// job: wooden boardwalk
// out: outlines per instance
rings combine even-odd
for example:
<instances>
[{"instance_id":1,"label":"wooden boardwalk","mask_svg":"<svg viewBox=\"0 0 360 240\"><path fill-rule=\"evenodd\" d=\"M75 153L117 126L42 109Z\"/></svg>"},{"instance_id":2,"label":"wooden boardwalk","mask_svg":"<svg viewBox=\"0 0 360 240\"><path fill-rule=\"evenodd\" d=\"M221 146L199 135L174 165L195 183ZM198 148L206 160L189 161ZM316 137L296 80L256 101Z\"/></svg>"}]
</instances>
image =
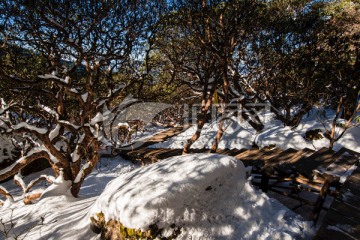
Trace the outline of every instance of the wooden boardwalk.
<instances>
[{"instance_id":1,"label":"wooden boardwalk","mask_svg":"<svg viewBox=\"0 0 360 240\"><path fill-rule=\"evenodd\" d=\"M336 196L328 211L325 216L324 220L315 238L320 239L360 239L360 167L358 168L360 153L354 152L344 148L336 152L323 148L317 151L306 149L300 150L290 149L284 150L263 148L265 149L218 149L216 153L232 156L242 161L245 166L253 166L254 172L259 176L253 180L253 184L260 187L264 191L273 191L306 203L315 207L310 218L316 223L319 213L328 194ZM184 128L179 127L166 130L148 139L138 147L126 150L120 149L116 152L121 156L132 161L140 163L144 165L153 163L166 158L182 154L182 149L159 149L149 148L150 145L161 142L182 132ZM298 197L298 191L315 192L318 196L316 201L312 202ZM350 175L344 183L339 183L340 178L337 175L354 169L356 165L356 170ZM294 186L286 191L279 186L279 183L289 182ZM209 150L203 149L191 149L190 153L209 153Z\"/></svg>"},{"instance_id":2,"label":"wooden boardwalk","mask_svg":"<svg viewBox=\"0 0 360 240\"><path fill-rule=\"evenodd\" d=\"M334 199L316 236L315 239L343 240L350 239L360 239L360 168L358 165L350 176L349 175L340 190L340 194ZM359 154L353 153L345 154L349 152L343 149L337 155L342 157L343 162L347 162L346 165L350 165L359 160Z\"/></svg>"}]
</instances>

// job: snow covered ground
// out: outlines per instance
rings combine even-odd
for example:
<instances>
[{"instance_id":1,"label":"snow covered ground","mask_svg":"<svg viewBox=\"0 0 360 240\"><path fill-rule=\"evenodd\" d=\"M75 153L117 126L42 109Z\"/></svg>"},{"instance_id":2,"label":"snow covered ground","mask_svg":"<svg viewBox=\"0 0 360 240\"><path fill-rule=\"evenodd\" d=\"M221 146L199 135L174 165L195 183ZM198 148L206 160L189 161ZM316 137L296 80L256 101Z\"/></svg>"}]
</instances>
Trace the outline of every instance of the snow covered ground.
<instances>
[{"instance_id":1,"label":"snow covered ground","mask_svg":"<svg viewBox=\"0 0 360 240\"><path fill-rule=\"evenodd\" d=\"M254 189L245 177L245 170L242 163L231 158L219 155L196 154L185 157L175 157L147 167L139 167L119 158L113 159L103 159L99 168L86 179L80 191L80 198L76 199L69 194L58 196L50 196L33 205L24 205L19 189L10 182L4 184L15 196L15 203L6 208L0 208L0 218L4 224L0 224L0 231L9 231L8 236L15 237L21 233L24 239L99 239L99 235L94 234L90 229L90 216L100 210L104 212L108 218L121 218L123 223L133 227L143 228L149 223L156 220L162 226L168 226L174 223L183 226L179 240L191 236L195 239L280 239L309 238L314 232L312 225L285 207L281 203ZM35 175L26 177L24 181L30 181ZM134 214L135 210L141 210L140 214ZM103 191L107 183L109 183L105 191ZM11 221L15 224L11 228Z\"/></svg>"},{"instance_id":2,"label":"snow covered ground","mask_svg":"<svg viewBox=\"0 0 360 240\"><path fill-rule=\"evenodd\" d=\"M128 161L118 158L113 159L107 158L103 158L97 169L87 177L81 189L79 198L74 198L69 193L59 196L50 196L41 200L37 203L32 205L24 205L22 201L22 195L19 187L15 186L12 181L1 184L15 196L15 203L7 207L0 207L0 232L8 231L8 236L4 236L0 234L0 239L12 239L21 236L19 239L31 240L36 239L80 239L99 239L99 236L93 233L89 227L90 224L89 211L100 194L101 194L108 182L138 167ZM49 169L26 177L25 176L24 181L29 182L41 174L51 174L51 170ZM33 191L39 191L39 188L45 188L49 186L43 184ZM14 226L10 227L13 222Z\"/></svg>"},{"instance_id":3,"label":"snow covered ground","mask_svg":"<svg viewBox=\"0 0 360 240\"><path fill-rule=\"evenodd\" d=\"M99 210L105 213L107 218L117 218L133 227L143 228L152 221L157 220L164 228L175 222L183 227L179 240L191 236L195 239L294 239L311 238L315 230L312 225L274 199L253 188L250 181L242 177L241 166L233 165L231 158L217 155L195 155L165 160L157 164L146 167L134 165L120 158L103 158L91 175L85 179L80 192L80 197L76 199L67 193L59 196L50 195L33 205L24 205L22 201L22 192L12 181L1 184L15 196L15 202L9 206L0 207L0 231L7 235L0 235L0 239L21 236L20 239L100 239L99 235L94 234L90 229L90 217ZM309 141L304 139L305 132L310 129L322 128L314 114L309 114L296 129L284 128L280 122L269 117L262 132L257 134L248 123L234 124L228 128L219 146L221 148L251 148L254 142L261 147L272 145L285 149L290 147L298 149L305 148L317 149L328 146L328 139ZM352 126L335 145L335 151L343 146L356 151L360 151L360 126ZM185 132L153 147L181 148L186 141L196 130L193 126ZM217 124L207 124L201 137L192 147L196 148L209 147L217 129ZM132 206L128 211L136 207L149 214L133 215L126 211L126 206ZM215 183L221 182L222 187L215 191L204 183ZM51 174L47 171L25 177L24 181L28 183L40 174ZM150 205L141 205L152 198L156 198L151 210L145 208ZM237 168L239 178L224 178ZM170 171L175 161L179 164L174 171ZM210 190L202 194L198 192L205 187ZM131 193L131 197L125 194L126 189ZM160 189L170 189L171 191L160 191ZM44 184L39 186L43 188L49 187ZM216 165L207 164L207 161L212 162ZM194 209L186 213L185 209ZM222 203L221 199L225 199L226 204ZM191 181L192 178L199 181Z\"/></svg>"},{"instance_id":4,"label":"snow covered ground","mask_svg":"<svg viewBox=\"0 0 360 240\"><path fill-rule=\"evenodd\" d=\"M246 121L240 122L237 120L232 122L226 130L219 144L219 148L227 149L231 149L235 148L240 149L244 148L249 149L255 144L261 148L272 145L284 150L289 148L300 149L308 148L315 150L329 146L329 140L325 138L318 140L309 141L304 138L306 131L313 129L320 129L324 132L323 124L318 120L316 108L304 117L300 124L294 130L289 127L284 127L281 121L274 119L272 113L267 113L263 116L265 128L258 134ZM354 123L334 145L334 150L339 150L342 146L360 153L360 123L356 127ZM210 148L215 136L219 126L215 123L205 124L200 137L191 147L195 149ZM164 142L152 145L153 148L182 148L186 142L196 131L196 126L192 126L184 132ZM326 113L329 119L332 119L333 111L327 111ZM336 130L339 134L343 129L337 126Z\"/></svg>"}]
</instances>

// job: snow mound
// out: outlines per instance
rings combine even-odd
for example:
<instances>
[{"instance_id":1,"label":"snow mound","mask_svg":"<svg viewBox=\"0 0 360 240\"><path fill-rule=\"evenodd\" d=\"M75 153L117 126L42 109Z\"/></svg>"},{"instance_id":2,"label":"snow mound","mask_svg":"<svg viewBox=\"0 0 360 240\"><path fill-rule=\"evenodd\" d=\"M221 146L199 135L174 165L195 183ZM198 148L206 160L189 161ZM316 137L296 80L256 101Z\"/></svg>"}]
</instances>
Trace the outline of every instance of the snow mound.
<instances>
[{"instance_id":1,"label":"snow mound","mask_svg":"<svg viewBox=\"0 0 360 240\"><path fill-rule=\"evenodd\" d=\"M52 185L51 185L42 193L41 198L42 199L50 197L54 197L64 195L70 195L69 190L71 186L71 181L68 181L64 180L63 172L61 168L60 170L60 173L58 177L55 180Z\"/></svg>"},{"instance_id":2,"label":"snow mound","mask_svg":"<svg viewBox=\"0 0 360 240\"><path fill-rule=\"evenodd\" d=\"M151 224L155 224L160 228L164 228L164 235L172 232L171 224L181 228L181 234L176 239L271 239L275 238L283 239L295 237L300 238L311 236L313 230L310 223L306 222L275 200L270 199L264 194L257 192L246 180L246 171L242 162L232 157L216 154L193 154L189 155L172 157L152 165L135 170L111 181L96 202L90 211L90 215L97 219L96 214L102 212L107 222L111 219L120 221L124 226L129 228L147 230Z\"/></svg>"}]
</instances>

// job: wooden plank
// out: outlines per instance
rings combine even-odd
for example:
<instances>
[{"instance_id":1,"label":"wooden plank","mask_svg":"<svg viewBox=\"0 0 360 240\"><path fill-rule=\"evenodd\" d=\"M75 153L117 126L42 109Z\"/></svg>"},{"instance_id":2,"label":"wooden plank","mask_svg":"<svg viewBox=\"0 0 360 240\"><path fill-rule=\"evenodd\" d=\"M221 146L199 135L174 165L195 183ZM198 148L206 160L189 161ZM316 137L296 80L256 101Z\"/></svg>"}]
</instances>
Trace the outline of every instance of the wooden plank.
<instances>
[{"instance_id":1,"label":"wooden plank","mask_svg":"<svg viewBox=\"0 0 360 240\"><path fill-rule=\"evenodd\" d=\"M260 149L262 150L257 150L250 152L251 153L247 155L242 157L241 160L246 161L256 160L260 160L265 161L279 154L283 150L275 149L271 150L267 149Z\"/></svg>"},{"instance_id":2,"label":"wooden plank","mask_svg":"<svg viewBox=\"0 0 360 240\"><path fill-rule=\"evenodd\" d=\"M235 156L240 154L241 153L246 151L248 149L231 149L229 153L229 156Z\"/></svg>"},{"instance_id":3,"label":"wooden plank","mask_svg":"<svg viewBox=\"0 0 360 240\"><path fill-rule=\"evenodd\" d=\"M265 165L270 167L271 166L279 165L283 163L288 161L293 158L294 154L298 153L300 151L290 148L286 150L271 158L268 161L267 160Z\"/></svg>"},{"instance_id":4,"label":"wooden plank","mask_svg":"<svg viewBox=\"0 0 360 240\"><path fill-rule=\"evenodd\" d=\"M319 169L320 174L322 172L330 174L335 175L341 176L345 174L355 165L357 165L359 161L358 157L354 155L346 149L342 149L342 151L337 152L332 158L333 162L324 169Z\"/></svg>"},{"instance_id":5,"label":"wooden plank","mask_svg":"<svg viewBox=\"0 0 360 240\"><path fill-rule=\"evenodd\" d=\"M346 181L343 186L342 189L343 194L351 194L360 197L360 178L356 177L358 176L350 175L346 180ZM356 168L359 169L359 168L360 167Z\"/></svg>"},{"instance_id":6,"label":"wooden plank","mask_svg":"<svg viewBox=\"0 0 360 240\"><path fill-rule=\"evenodd\" d=\"M350 205L360 210L360 179L356 177L352 176L350 176L344 184L341 190L341 194L338 198L338 200Z\"/></svg>"},{"instance_id":7,"label":"wooden plank","mask_svg":"<svg viewBox=\"0 0 360 240\"><path fill-rule=\"evenodd\" d=\"M351 177L355 178L360 179L360 169L358 166L358 168L354 170L354 171L351 175Z\"/></svg>"},{"instance_id":8,"label":"wooden plank","mask_svg":"<svg viewBox=\"0 0 360 240\"><path fill-rule=\"evenodd\" d=\"M354 156L358 158L360 158L360 152L358 152L348 149L344 147L343 147L336 153L339 155L343 155L344 153Z\"/></svg>"},{"instance_id":9,"label":"wooden plank","mask_svg":"<svg viewBox=\"0 0 360 240\"><path fill-rule=\"evenodd\" d=\"M264 166L264 161L265 161L273 157L281 152L281 150L277 149L272 150L264 149L259 150L257 149L252 149L245 151L235 156L235 158L236 158L242 161L247 166Z\"/></svg>"},{"instance_id":10,"label":"wooden plank","mask_svg":"<svg viewBox=\"0 0 360 240\"><path fill-rule=\"evenodd\" d=\"M235 155L235 158L241 160L241 159L258 152L260 150L256 149L249 149L237 155Z\"/></svg>"},{"instance_id":11,"label":"wooden plank","mask_svg":"<svg viewBox=\"0 0 360 240\"><path fill-rule=\"evenodd\" d=\"M315 203L314 209L312 210L311 219L314 221L315 225L319 217L320 212L322 208L328 193L329 193L330 188L333 184L333 183L338 181L338 178L333 178L335 177L329 175L327 176L326 176L324 184L321 189L317 199Z\"/></svg>"},{"instance_id":12,"label":"wooden plank","mask_svg":"<svg viewBox=\"0 0 360 240\"><path fill-rule=\"evenodd\" d=\"M279 149L275 149L271 150L265 150L261 156L261 158L265 161L267 161L272 158L276 156L277 156L283 152L283 150ZM263 151L262 149L261 152Z\"/></svg>"},{"instance_id":13,"label":"wooden plank","mask_svg":"<svg viewBox=\"0 0 360 240\"><path fill-rule=\"evenodd\" d=\"M314 151L309 149L303 149L294 154L292 158L291 158L287 161L282 163L282 164L274 166L278 172L283 173L281 174L287 175L291 174L293 172L293 168L296 163L299 162L304 161L302 160L310 156L314 153Z\"/></svg>"},{"instance_id":14,"label":"wooden plank","mask_svg":"<svg viewBox=\"0 0 360 240\"><path fill-rule=\"evenodd\" d=\"M360 178L358 177L360 172L359 167L353 171L353 175L349 176L341 189L339 196L335 198L331 205L329 210L324 219L323 225L321 227L317 235L321 237L327 237L331 235L328 234L335 234L331 236L336 236L340 232L344 235L337 239L349 239L349 235L351 239L359 239L360 233ZM340 228L339 232L329 232L328 230L329 226L334 226L331 228ZM334 158L343 156L346 151L343 151ZM351 155L345 154L346 157ZM344 160L348 162L348 159Z\"/></svg>"},{"instance_id":15,"label":"wooden plank","mask_svg":"<svg viewBox=\"0 0 360 240\"><path fill-rule=\"evenodd\" d=\"M336 199L332 202L331 209L336 212L337 212L342 215L347 216L348 216L348 218L359 223L360 225L360 210L359 205L360 203L353 205L352 204L348 202L344 202L340 201L337 199Z\"/></svg>"},{"instance_id":16,"label":"wooden plank","mask_svg":"<svg viewBox=\"0 0 360 240\"><path fill-rule=\"evenodd\" d=\"M320 228L316 235L313 239L316 240L354 240L358 239L344 232L340 229L336 227L331 225L325 224Z\"/></svg>"},{"instance_id":17,"label":"wooden plank","mask_svg":"<svg viewBox=\"0 0 360 240\"><path fill-rule=\"evenodd\" d=\"M160 153L155 154L155 156L159 159L164 159L169 157L181 155L182 153L182 149L165 149L167 150L163 149L165 150L158 152Z\"/></svg>"},{"instance_id":18,"label":"wooden plank","mask_svg":"<svg viewBox=\"0 0 360 240\"><path fill-rule=\"evenodd\" d=\"M329 165L334 161L335 161L332 157L334 153L334 151L326 148L323 148L318 151L314 153L310 156L294 163L292 164L294 169L301 174L306 177L310 179L312 178L313 174L313 170L319 168L320 166L324 168L325 168Z\"/></svg>"},{"instance_id":19,"label":"wooden plank","mask_svg":"<svg viewBox=\"0 0 360 240\"><path fill-rule=\"evenodd\" d=\"M166 149L146 149L148 150L143 153L143 157L147 158L148 157L153 156L164 151L165 150L166 152Z\"/></svg>"},{"instance_id":20,"label":"wooden plank","mask_svg":"<svg viewBox=\"0 0 360 240\"><path fill-rule=\"evenodd\" d=\"M351 236L360 236L360 224L359 222L341 214L335 211L330 208L324 220L325 224L338 227L340 229L344 232Z\"/></svg>"},{"instance_id":21,"label":"wooden plank","mask_svg":"<svg viewBox=\"0 0 360 240\"><path fill-rule=\"evenodd\" d=\"M349 205L350 205L355 208L360 212L360 196L358 195L354 195L348 188L346 191L342 192L342 194L338 197L338 201L341 201ZM357 190L359 190L358 187Z\"/></svg>"},{"instance_id":22,"label":"wooden plank","mask_svg":"<svg viewBox=\"0 0 360 240\"><path fill-rule=\"evenodd\" d=\"M174 127L160 132L147 139L138 147L135 149L143 148L147 147L153 144L165 141L167 139L177 135L184 131L186 129L183 127ZM135 145L136 141L134 142L127 147L130 147L130 149L132 145ZM119 150L121 151L121 147Z\"/></svg>"},{"instance_id":23,"label":"wooden plank","mask_svg":"<svg viewBox=\"0 0 360 240\"><path fill-rule=\"evenodd\" d=\"M218 148L216 152L216 153L221 154L228 155L229 152L230 154L230 149L220 149Z\"/></svg>"}]
</instances>

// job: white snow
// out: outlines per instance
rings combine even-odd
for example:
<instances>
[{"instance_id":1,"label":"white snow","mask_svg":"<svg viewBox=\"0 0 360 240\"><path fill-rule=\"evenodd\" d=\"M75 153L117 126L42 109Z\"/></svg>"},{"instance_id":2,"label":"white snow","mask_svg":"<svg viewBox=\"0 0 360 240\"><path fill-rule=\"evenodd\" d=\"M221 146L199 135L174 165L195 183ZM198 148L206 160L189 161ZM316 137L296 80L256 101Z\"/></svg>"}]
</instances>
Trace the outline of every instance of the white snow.
<instances>
[{"instance_id":1,"label":"white snow","mask_svg":"<svg viewBox=\"0 0 360 240\"><path fill-rule=\"evenodd\" d=\"M59 120L58 123L59 123L70 126L76 129L79 129L81 127L77 125L65 120Z\"/></svg>"},{"instance_id":2,"label":"white snow","mask_svg":"<svg viewBox=\"0 0 360 240\"><path fill-rule=\"evenodd\" d=\"M58 119L58 115L56 111L47 106L39 104L40 107L44 110L50 114L54 116Z\"/></svg>"},{"instance_id":3,"label":"white snow","mask_svg":"<svg viewBox=\"0 0 360 240\"><path fill-rule=\"evenodd\" d=\"M17 173L19 174L14 175L14 180L18 182L21 186L21 187L24 191L26 189L26 185L22 178L21 173Z\"/></svg>"},{"instance_id":4,"label":"white snow","mask_svg":"<svg viewBox=\"0 0 360 240\"><path fill-rule=\"evenodd\" d=\"M275 200L269 198L264 194L257 192L245 178L245 169L242 162L227 156L215 154L195 154L191 155L173 157L155 164L133 171L110 182L91 210L90 215L94 216L100 212L104 213L106 220L113 219L119 220L126 227L145 230L152 224L156 223L158 227L165 228L165 232L171 232L170 225L173 223L182 229L181 235L176 239L241 239L253 239L292 238L305 238L311 236L314 230L309 222L306 222Z\"/></svg>"},{"instance_id":5,"label":"white snow","mask_svg":"<svg viewBox=\"0 0 360 240\"><path fill-rule=\"evenodd\" d=\"M5 201L6 206L0 207L0 218L8 229L11 219L16 224L10 232L10 236L17 236L23 231L21 239L26 235L25 239L56 239L79 240L87 239L92 240L99 239L98 235L93 233L89 228L90 220L88 213L97 197L103 190L108 182L118 176L133 170L135 166L124 160L118 159L110 159L104 158L99 165L97 170L90 174L86 179L82 186L80 193L81 197L76 199L69 195L67 191L68 187L64 187L64 184L58 183L56 189L60 190L62 195L52 196L56 195L54 191L35 204L31 205L25 205L22 201L22 192L11 181L1 184L13 188L9 191L15 196L15 200L12 204L10 199ZM52 171L48 169L44 171L30 176L26 176L24 179L30 182L34 178L36 179L43 174L47 175ZM38 192L39 188L44 188L44 185L35 185L33 192Z\"/></svg>"},{"instance_id":6,"label":"white snow","mask_svg":"<svg viewBox=\"0 0 360 240\"><path fill-rule=\"evenodd\" d=\"M26 239L86 239L93 240L100 238L90 230L90 216L102 210L108 218L116 218L129 227L146 228L155 221L158 225L167 228L173 223L183 228L179 239L311 239L315 230L312 225L274 199L252 187L249 179L245 179L245 170L240 162L224 155L212 155L196 154L190 155L174 157L146 167L140 167L120 159L102 158L97 168L85 179L80 191L80 198L74 199L69 192L69 182L60 177L51 185L35 185L33 193L47 187L42 197L35 205L24 205L22 201L22 191L11 181L2 184L14 197L14 201L7 199L4 206L0 208L0 219L9 224L9 218L16 219L16 225L10 233L15 236L25 229ZM281 123L268 114L264 130L257 134L245 120L239 125L233 123L227 128L223 140L219 143L219 148L250 148L254 142L262 147L272 144L284 149L290 147L301 149L306 147L314 149L328 146L328 140L307 141L303 137L307 130L322 127L313 114L307 115L296 129L284 128ZM360 126L352 126L335 145L335 151L343 146L358 152L360 148ZM217 130L217 124L207 124L201 137L194 147L198 148L209 147ZM162 147L181 148L186 141L196 130L194 126L185 132L157 146ZM354 167L350 167L337 174L347 176ZM30 175L23 178L24 182L31 182L34 176ZM80 158L74 151L72 155L73 161ZM56 136L56 126L48 136ZM47 150L41 146L31 151ZM59 123L80 127L64 121ZM128 103L136 100L128 98ZM45 169L47 176L51 171ZM10 169L1 169L0 173ZM352 197L349 192L345 197ZM81 143L83 135L78 139ZM45 129L35 129L40 132ZM100 120L100 116L94 118Z\"/></svg>"},{"instance_id":7,"label":"white snow","mask_svg":"<svg viewBox=\"0 0 360 240\"><path fill-rule=\"evenodd\" d=\"M178 156L147 167L138 168L126 161L120 160L102 159L97 169L85 179L80 192L80 198L76 199L69 195L67 182L58 176L55 184L50 186L39 202L33 205L24 205L19 193L12 204L7 207L0 208L0 219L8 220L12 214L13 218L17 219L14 235L23 229L29 239L64 239L79 240L86 239L93 240L100 238L90 230L90 213L94 213L100 209L110 216L120 216L122 222L128 222L146 227L146 222L155 219L167 226L174 222L166 222L165 219L175 219L178 225L182 224L182 234L176 239L201 239L276 239L311 238L314 230L309 222L305 221L277 201L254 189L245 177L245 170L241 162L222 155L213 155L195 154L197 155ZM116 210L128 206L123 213ZM131 214L128 220L121 217ZM106 188L103 192L106 183L113 179ZM130 211L137 207L138 212ZM34 225L38 227L27 230ZM45 222L40 226L41 219ZM131 193L125 193L127 188ZM102 191L101 198L97 197ZM13 190L18 193L19 188ZM104 202L111 198L111 202Z\"/></svg>"},{"instance_id":8,"label":"white snow","mask_svg":"<svg viewBox=\"0 0 360 240\"><path fill-rule=\"evenodd\" d=\"M29 124L25 122L21 122L21 123L16 124L18 125L13 125L12 128L16 130L21 128L25 128L30 130L33 131L38 132L40 134L45 134L47 131L47 129L43 128L39 128L35 126Z\"/></svg>"},{"instance_id":9,"label":"white snow","mask_svg":"<svg viewBox=\"0 0 360 240\"><path fill-rule=\"evenodd\" d=\"M68 76L66 76L64 80L64 82L68 84L70 80L70 77Z\"/></svg>"},{"instance_id":10,"label":"white snow","mask_svg":"<svg viewBox=\"0 0 360 240\"><path fill-rule=\"evenodd\" d=\"M125 122L121 122L117 124L117 127L125 127L130 128L129 124Z\"/></svg>"},{"instance_id":11,"label":"white snow","mask_svg":"<svg viewBox=\"0 0 360 240\"><path fill-rule=\"evenodd\" d=\"M81 155L79 153L78 155L79 144L75 149L73 153L71 153L72 161L75 162L76 162L80 159Z\"/></svg>"},{"instance_id":12,"label":"white snow","mask_svg":"<svg viewBox=\"0 0 360 240\"><path fill-rule=\"evenodd\" d=\"M12 143L10 137L4 135L0 135L0 163L9 159L11 159L15 157L13 150L15 150L15 146Z\"/></svg>"},{"instance_id":13,"label":"white snow","mask_svg":"<svg viewBox=\"0 0 360 240\"><path fill-rule=\"evenodd\" d=\"M87 91L86 93L82 94L81 97L84 102L86 102L89 94Z\"/></svg>"},{"instance_id":14,"label":"white snow","mask_svg":"<svg viewBox=\"0 0 360 240\"><path fill-rule=\"evenodd\" d=\"M58 80L64 83L68 84L69 82L69 77L67 77L64 79L60 78L56 76L58 74L56 73L58 72L54 71L50 74L46 74L37 76L43 79L51 79Z\"/></svg>"},{"instance_id":15,"label":"white snow","mask_svg":"<svg viewBox=\"0 0 360 240\"><path fill-rule=\"evenodd\" d=\"M87 164L83 164L85 165L81 168L74 181L74 183L76 183L80 182L82 177L83 177L85 173L84 171L91 166L91 163L89 162L85 163Z\"/></svg>"},{"instance_id":16,"label":"white snow","mask_svg":"<svg viewBox=\"0 0 360 240\"><path fill-rule=\"evenodd\" d=\"M56 72L54 71L50 74L39 75L38 77L45 79L56 79L60 80L60 78L54 75L56 75Z\"/></svg>"},{"instance_id":17,"label":"white snow","mask_svg":"<svg viewBox=\"0 0 360 240\"><path fill-rule=\"evenodd\" d=\"M71 88L70 91L77 94L78 93L79 93L75 88Z\"/></svg>"},{"instance_id":18,"label":"white snow","mask_svg":"<svg viewBox=\"0 0 360 240\"><path fill-rule=\"evenodd\" d=\"M51 160L55 163L56 163L59 161L43 146L34 148L31 150L29 152L26 156L20 158L15 162L9 166L5 168L0 170L0 175L1 175L11 170L12 169L20 162L25 158L35 153L43 151L47 151L47 152L50 156Z\"/></svg>"},{"instance_id":19,"label":"white snow","mask_svg":"<svg viewBox=\"0 0 360 240\"><path fill-rule=\"evenodd\" d=\"M324 130L322 125L316 118L317 114L315 108L309 115L304 117L300 124L294 129L288 127L284 127L282 122L273 118L273 114L269 113L265 113L261 118L265 120L264 122L265 128L258 134L247 122L240 119L232 118L234 120L226 130L219 144L219 148L238 149L247 148L251 148L254 142L261 148L272 145L285 150L289 148L300 149L308 148L315 150L329 146L329 140L325 138L318 140L308 141L304 137L307 130L316 129ZM334 149L336 151L344 147L354 151L360 152L360 124L352 125L339 140L335 142ZM218 129L217 123L206 123L203 129L200 137L191 147L195 149L210 148L214 138ZM184 132L164 142L152 145L153 148L183 148L186 141L196 132L196 126L192 126ZM327 115L331 116L332 112L327 110ZM341 128L337 128L337 131L341 131Z\"/></svg>"},{"instance_id":20,"label":"white snow","mask_svg":"<svg viewBox=\"0 0 360 240\"><path fill-rule=\"evenodd\" d=\"M95 117L92 118L90 122L91 125L95 125L96 123L101 122L108 119L108 117L103 115L102 113L98 112Z\"/></svg>"},{"instance_id":21,"label":"white snow","mask_svg":"<svg viewBox=\"0 0 360 240\"><path fill-rule=\"evenodd\" d=\"M50 141L51 141L59 135L59 132L61 128L62 127L58 124L51 132L50 130L49 137Z\"/></svg>"},{"instance_id":22,"label":"white snow","mask_svg":"<svg viewBox=\"0 0 360 240\"><path fill-rule=\"evenodd\" d=\"M68 181L64 180L63 172L61 168L60 170L60 174L59 175L51 185L42 193L41 198L54 197L58 197L62 195L72 195L68 192L71 185L71 181Z\"/></svg>"}]
</instances>

